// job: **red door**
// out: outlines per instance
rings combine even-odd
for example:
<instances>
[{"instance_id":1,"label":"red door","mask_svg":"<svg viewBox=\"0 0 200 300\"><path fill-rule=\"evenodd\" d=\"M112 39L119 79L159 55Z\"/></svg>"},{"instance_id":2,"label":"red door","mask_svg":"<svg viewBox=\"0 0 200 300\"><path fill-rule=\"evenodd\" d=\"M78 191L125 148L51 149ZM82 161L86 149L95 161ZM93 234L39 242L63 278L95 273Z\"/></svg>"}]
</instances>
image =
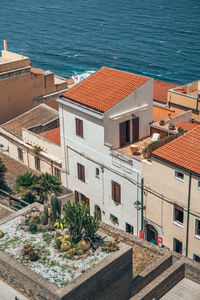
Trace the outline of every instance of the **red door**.
<instances>
[{"instance_id":1,"label":"red door","mask_svg":"<svg viewBox=\"0 0 200 300\"><path fill-rule=\"evenodd\" d=\"M139 139L139 117L135 117L137 118L132 119L132 141L133 143L138 141Z\"/></svg>"}]
</instances>

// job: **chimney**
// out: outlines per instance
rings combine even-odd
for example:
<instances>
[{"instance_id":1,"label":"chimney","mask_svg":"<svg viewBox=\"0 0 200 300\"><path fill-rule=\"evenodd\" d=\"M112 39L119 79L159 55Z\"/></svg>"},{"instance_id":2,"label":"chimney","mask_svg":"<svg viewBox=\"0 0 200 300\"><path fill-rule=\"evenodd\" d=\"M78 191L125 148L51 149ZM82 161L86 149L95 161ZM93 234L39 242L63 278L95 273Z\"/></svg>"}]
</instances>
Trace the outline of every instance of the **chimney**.
<instances>
[{"instance_id":1,"label":"chimney","mask_svg":"<svg viewBox=\"0 0 200 300\"><path fill-rule=\"evenodd\" d=\"M7 40L2 41L4 42L4 50L7 51L8 51L7 42Z\"/></svg>"}]
</instances>

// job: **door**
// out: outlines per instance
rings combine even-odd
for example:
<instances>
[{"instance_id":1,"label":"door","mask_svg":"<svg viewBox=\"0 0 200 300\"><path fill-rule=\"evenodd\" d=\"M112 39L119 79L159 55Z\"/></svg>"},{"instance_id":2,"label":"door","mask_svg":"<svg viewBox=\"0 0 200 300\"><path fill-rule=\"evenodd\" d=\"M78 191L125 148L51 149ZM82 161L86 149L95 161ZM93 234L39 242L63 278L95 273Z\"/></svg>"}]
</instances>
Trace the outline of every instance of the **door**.
<instances>
[{"instance_id":1,"label":"door","mask_svg":"<svg viewBox=\"0 0 200 300\"><path fill-rule=\"evenodd\" d=\"M132 121L132 141L133 143L138 141L139 139L139 117L135 117L137 118L133 118Z\"/></svg>"},{"instance_id":2,"label":"door","mask_svg":"<svg viewBox=\"0 0 200 300\"><path fill-rule=\"evenodd\" d=\"M95 205L95 209L97 216L99 220L100 222L101 220L101 210L99 206L97 205Z\"/></svg>"},{"instance_id":3,"label":"door","mask_svg":"<svg viewBox=\"0 0 200 300\"><path fill-rule=\"evenodd\" d=\"M149 224L146 226L147 230L147 241L148 241L154 244L157 244L157 238L158 234L157 231L152 225Z\"/></svg>"},{"instance_id":4,"label":"door","mask_svg":"<svg viewBox=\"0 0 200 300\"><path fill-rule=\"evenodd\" d=\"M120 147L124 147L122 146L126 145L126 122L123 122L119 124L119 130L120 128L119 132L120 130L119 134L120 142Z\"/></svg>"},{"instance_id":5,"label":"door","mask_svg":"<svg viewBox=\"0 0 200 300\"><path fill-rule=\"evenodd\" d=\"M130 122L128 119L127 121L120 123L120 147L122 147L128 143L130 142L130 128L129 124Z\"/></svg>"}]
</instances>

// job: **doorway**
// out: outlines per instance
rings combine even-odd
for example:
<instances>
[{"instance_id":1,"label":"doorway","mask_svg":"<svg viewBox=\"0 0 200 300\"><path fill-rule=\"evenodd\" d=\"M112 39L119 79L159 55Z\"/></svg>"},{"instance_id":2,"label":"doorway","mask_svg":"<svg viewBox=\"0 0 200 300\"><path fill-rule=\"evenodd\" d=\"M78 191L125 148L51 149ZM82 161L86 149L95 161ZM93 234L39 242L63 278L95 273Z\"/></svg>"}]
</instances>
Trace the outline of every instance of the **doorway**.
<instances>
[{"instance_id":1,"label":"doorway","mask_svg":"<svg viewBox=\"0 0 200 300\"><path fill-rule=\"evenodd\" d=\"M130 143L130 120L128 120L119 124L120 128L119 126L120 132L119 131L120 138L119 136L120 142L120 147L122 147L129 143Z\"/></svg>"},{"instance_id":2,"label":"doorway","mask_svg":"<svg viewBox=\"0 0 200 300\"><path fill-rule=\"evenodd\" d=\"M95 211L99 220L100 222L101 220L101 210L99 206L97 205L95 205Z\"/></svg>"},{"instance_id":3,"label":"doorway","mask_svg":"<svg viewBox=\"0 0 200 300\"><path fill-rule=\"evenodd\" d=\"M182 254L182 245L183 243L177 239L175 238L173 238L173 250L177 252L178 253Z\"/></svg>"},{"instance_id":4,"label":"doorway","mask_svg":"<svg viewBox=\"0 0 200 300\"><path fill-rule=\"evenodd\" d=\"M154 244L158 244L157 243L158 232L157 231L152 225L148 224L146 226L146 238L147 236L146 240Z\"/></svg>"},{"instance_id":5,"label":"doorway","mask_svg":"<svg viewBox=\"0 0 200 300\"><path fill-rule=\"evenodd\" d=\"M132 141L133 143L138 141L139 139L139 117L136 117L132 119Z\"/></svg>"}]
</instances>

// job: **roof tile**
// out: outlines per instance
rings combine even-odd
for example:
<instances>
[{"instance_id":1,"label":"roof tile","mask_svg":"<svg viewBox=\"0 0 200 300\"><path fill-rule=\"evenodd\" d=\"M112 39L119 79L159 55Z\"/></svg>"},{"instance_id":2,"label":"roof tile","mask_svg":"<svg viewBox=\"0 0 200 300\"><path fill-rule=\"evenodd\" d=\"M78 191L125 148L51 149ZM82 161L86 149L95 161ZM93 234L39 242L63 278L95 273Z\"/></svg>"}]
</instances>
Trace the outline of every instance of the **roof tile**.
<instances>
[{"instance_id":1,"label":"roof tile","mask_svg":"<svg viewBox=\"0 0 200 300\"><path fill-rule=\"evenodd\" d=\"M154 95L153 97L155 101L158 101L163 103L167 103L168 90L173 88L177 87L177 84L171 83L165 81L157 80L159 79L154 79Z\"/></svg>"},{"instance_id":2,"label":"roof tile","mask_svg":"<svg viewBox=\"0 0 200 300\"><path fill-rule=\"evenodd\" d=\"M66 92L63 96L69 99L87 106L102 112L106 111L126 97L149 80L150 78L126 72L108 68L104 67L99 70L81 82L71 89Z\"/></svg>"}]
</instances>

